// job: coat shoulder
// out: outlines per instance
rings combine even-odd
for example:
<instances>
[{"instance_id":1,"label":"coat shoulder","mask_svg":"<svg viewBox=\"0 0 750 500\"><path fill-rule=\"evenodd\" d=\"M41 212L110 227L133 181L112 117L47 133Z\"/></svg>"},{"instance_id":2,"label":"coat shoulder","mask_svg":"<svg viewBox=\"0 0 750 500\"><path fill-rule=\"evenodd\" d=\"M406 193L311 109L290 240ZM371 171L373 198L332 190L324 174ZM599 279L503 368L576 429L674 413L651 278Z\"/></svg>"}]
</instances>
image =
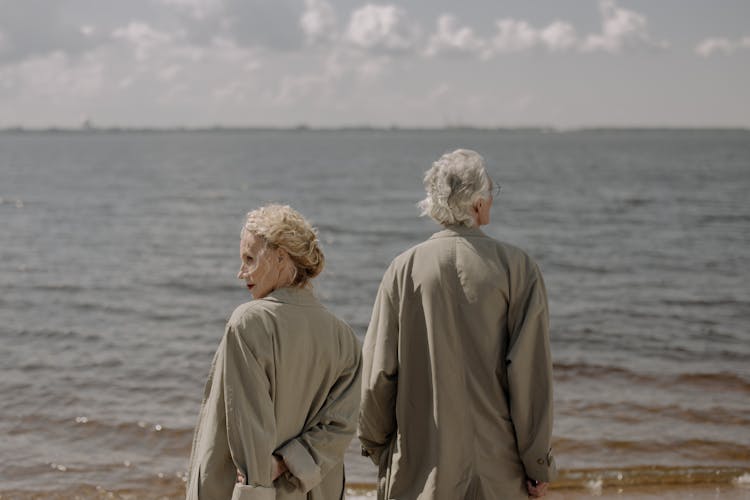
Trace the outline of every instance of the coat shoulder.
<instances>
[{"instance_id":1,"label":"coat shoulder","mask_svg":"<svg viewBox=\"0 0 750 500\"><path fill-rule=\"evenodd\" d=\"M254 300L237 306L231 315L229 320L230 324L237 325L245 321L250 321L262 318L267 315L272 314L273 304L266 301L258 300Z\"/></svg>"},{"instance_id":2,"label":"coat shoulder","mask_svg":"<svg viewBox=\"0 0 750 500\"><path fill-rule=\"evenodd\" d=\"M527 262L534 263L534 259L524 250L514 245L505 242L492 239L496 246L499 252L507 256L508 260L515 260Z\"/></svg>"},{"instance_id":3,"label":"coat shoulder","mask_svg":"<svg viewBox=\"0 0 750 500\"><path fill-rule=\"evenodd\" d=\"M415 245L403 251L392 260L387 272L397 272L402 269L410 266L412 262L422 254L432 252L436 248L448 244L450 240L448 238L436 239L430 238Z\"/></svg>"},{"instance_id":4,"label":"coat shoulder","mask_svg":"<svg viewBox=\"0 0 750 500\"><path fill-rule=\"evenodd\" d=\"M484 248L494 252L504 260L521 262L535 264L534 259L524 250L519 247L509 243L494 238L483 234L480 236L472 236L467 239L472 240L477 240L481 241ZM436 248L455 244L454 238L431 238L409 248L394 258L389 267L387 272L397 272L398 270L408 266L420 253L433 251ZM462 238L458 235L456 238Z\"/></svg>"},{"instance_id":5,"label":"coat shoulder","mask_svg":"<svg viewBox=\"0 0 750 500\"><path fill-rule=\"evenodd\" d=\"M243 337L254 337L256 332L267 330L275 313L274 309L280 305L267 301L259 300L255 300L240 305L234 310L227 324L227 328L232 329L242 334Z\"/></svg>"}]
</instances>

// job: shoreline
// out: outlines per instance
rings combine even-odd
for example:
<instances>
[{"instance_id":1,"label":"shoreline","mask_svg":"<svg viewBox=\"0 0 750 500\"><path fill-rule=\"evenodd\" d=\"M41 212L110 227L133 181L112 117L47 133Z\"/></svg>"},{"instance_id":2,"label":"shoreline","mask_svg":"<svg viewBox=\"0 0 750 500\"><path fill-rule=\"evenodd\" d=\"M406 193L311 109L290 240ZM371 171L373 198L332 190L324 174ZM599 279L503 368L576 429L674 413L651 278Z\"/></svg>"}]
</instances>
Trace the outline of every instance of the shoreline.
<instances>
[{"instance_id":1,"label":"shoreline","mask_svg":"<svg viewBox=\"0 0 750 500\"><path fill-rule=\"evenodd\" d=\"M585 482L574 481L568 471L563 479L551 484L545 499L554 500L582 500L605 499L638 500L666 499L671 500L687 499L702 500L717 499L750 500L750 471L729 480L723 475L718 475L715 480L699 475L693 478L693 482L674 483L670 482L647 484L619 484L599 478L595 480L591 479ZM184 482L177 478L165 478L150 484L145 484L139 487L129 487L110 489L99 486L84 484L59 491L44 489L26 489L0 490L0 500L73 500L83 498L94 500L116 499L125 500L176 500L184 498ZM349 482L346 486L345 499L350 500L368 500L376 498L375 483Z\"/></svg>"}]
</instances>

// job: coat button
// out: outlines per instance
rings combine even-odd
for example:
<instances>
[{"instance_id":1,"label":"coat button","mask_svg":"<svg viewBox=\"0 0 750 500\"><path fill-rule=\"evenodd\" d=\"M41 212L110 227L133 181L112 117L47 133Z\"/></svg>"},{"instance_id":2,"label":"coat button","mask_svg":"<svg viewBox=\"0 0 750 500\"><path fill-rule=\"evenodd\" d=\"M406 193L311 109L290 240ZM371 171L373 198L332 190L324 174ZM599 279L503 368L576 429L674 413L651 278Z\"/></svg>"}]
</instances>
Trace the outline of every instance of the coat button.
<instances>
[{"instance_id":1,"label":"coat button","mask_svg":"<svg viewBox=\"0 0 750 500\"><path fill-rule=\"evenodd\" d=\"M537 462L539 465L543 465L545 464L545 460L540 458L540 459L537 460Z\"/></svg>"}]
</instances>

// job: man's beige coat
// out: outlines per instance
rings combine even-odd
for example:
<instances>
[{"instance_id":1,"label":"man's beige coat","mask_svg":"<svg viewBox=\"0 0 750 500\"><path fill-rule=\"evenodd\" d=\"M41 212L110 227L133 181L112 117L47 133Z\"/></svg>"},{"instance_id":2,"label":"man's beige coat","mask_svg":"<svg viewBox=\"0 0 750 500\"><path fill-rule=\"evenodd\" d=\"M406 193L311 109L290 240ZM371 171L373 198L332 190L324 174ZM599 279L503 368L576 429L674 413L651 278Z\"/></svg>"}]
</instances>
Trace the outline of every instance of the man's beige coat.
<instances>
[{"instance_id":1,"label":"man's beige coat","mask_svg":"<svg viewBox=\"0 0 750 500\"><path fill-rule=\"evenodd\" d=\"M556 470L550 447L552 424L552 372L548 331L547 295L539 269L530 257L515 247L495 241L477 228L451 226L397 257L385 273L376 300L363 351L362 403L358 432L364 450L379 467L379 499L526 499L525 478L548 482L554 477Z\"/></svg>"},{"instance_id":2,"label":"man's beige coat","mask_svg":"<svg viewBox=\"0 0 750 500\"><path fill-rule=\"evenodd\" d=\"M212 365L194 438L187 487L187 500L333 500L343 498L344 484L343 454L355 432L360 393L361 356L359 344L350 327L325 309L309 290L285 288L273 292L263 299L252 301L237 308L230 319ZM272 483L272 454L282 456L290 471ZM247 485L235 487L237 469L246 473Z\"/></svg>"}]
</instances>

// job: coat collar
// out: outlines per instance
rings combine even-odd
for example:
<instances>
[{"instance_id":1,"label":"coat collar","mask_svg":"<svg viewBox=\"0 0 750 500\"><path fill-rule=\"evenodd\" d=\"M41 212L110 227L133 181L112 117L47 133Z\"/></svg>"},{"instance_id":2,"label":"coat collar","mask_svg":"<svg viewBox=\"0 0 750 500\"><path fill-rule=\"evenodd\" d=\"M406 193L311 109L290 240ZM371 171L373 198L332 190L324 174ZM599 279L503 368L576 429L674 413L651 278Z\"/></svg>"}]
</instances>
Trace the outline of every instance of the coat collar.
<instances>
[{"instance_id":1,"label":"coat collar","mask_svg":"<svg viewBox=\"0 0 750 500\"><path fill-rule=\"evenodd\" d=\"M313 293L311 289L307 288L291 287L285 287L273 291L263 298L263 300L269 300L274 302L283 303L306 306L314 306L319 305L319 302Z\"/></svg>"},{"instance_id":2,"label":"coat collar","mask_svg":"<svg viewBox=\"0 0 750 500\"><path fill-rule=\"evenodd\" d=\"M462 225L446 225L444 229L432 235L430 239L449 237L488 237L479 227L469 227Z\"/></svg>"}]
</instances>

